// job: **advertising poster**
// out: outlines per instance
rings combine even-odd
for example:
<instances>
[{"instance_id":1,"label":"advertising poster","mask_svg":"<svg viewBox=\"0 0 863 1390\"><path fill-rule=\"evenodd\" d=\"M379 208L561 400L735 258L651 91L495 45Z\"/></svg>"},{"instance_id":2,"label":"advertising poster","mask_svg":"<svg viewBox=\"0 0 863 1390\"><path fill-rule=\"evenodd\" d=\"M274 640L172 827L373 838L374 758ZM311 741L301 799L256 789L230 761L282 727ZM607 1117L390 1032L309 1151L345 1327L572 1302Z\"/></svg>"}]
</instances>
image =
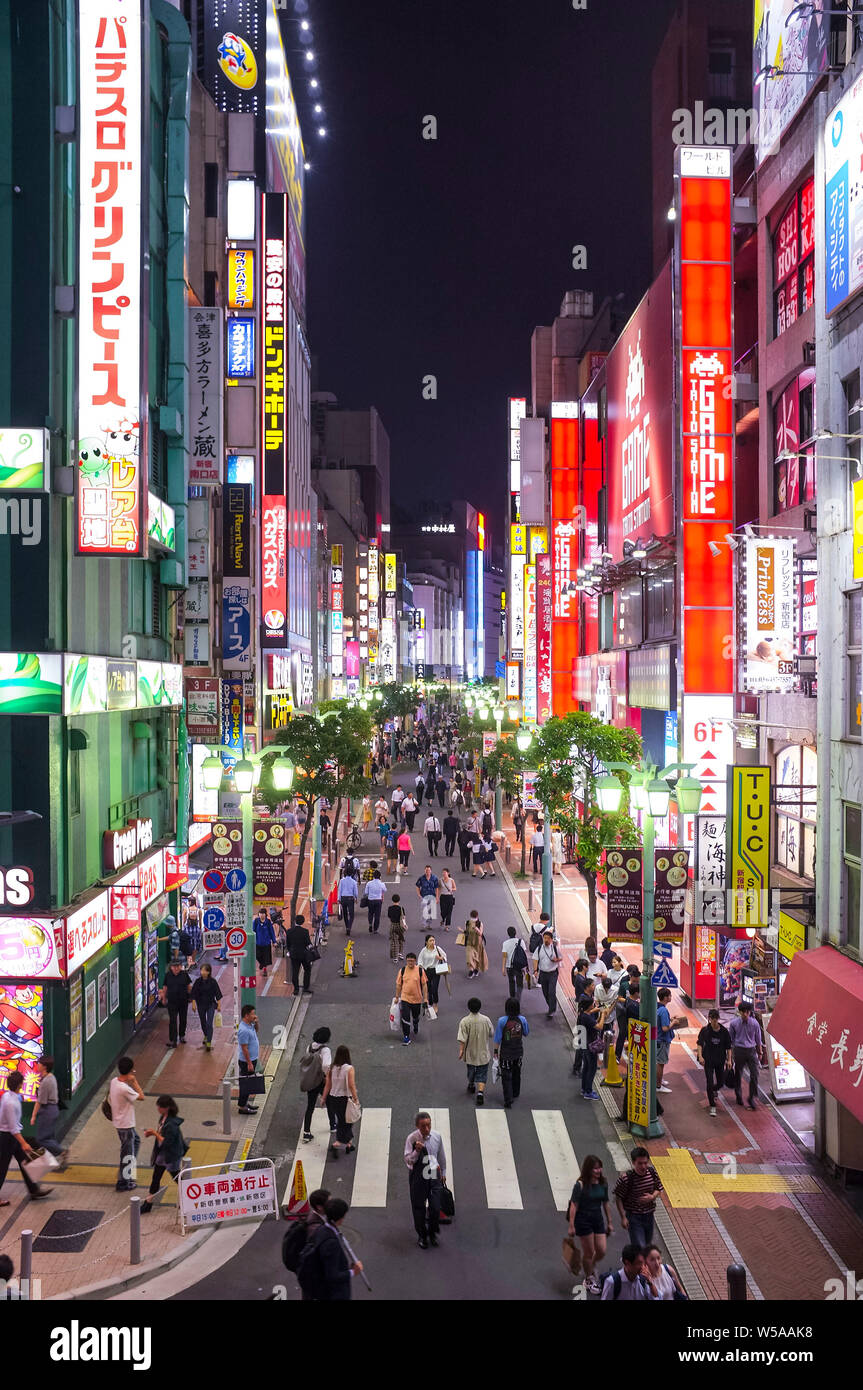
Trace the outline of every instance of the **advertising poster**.
<instances>
[{"instance_id":1,"label":"advertising poster","mask_svg":"<svg viewBox=\"0 0 863 1390\"><path fill-rule=\"evenodd\" d=\"M654 939L681 943L683 938L684 911L687 887L689 854L687 850L660 849L654 852L655 874L654 930Z\"/></svg>"},{"instance_id":2,"label":"advertising poster","mask_svg":"<svg viewBox=\"0 0 863 1390\"><path fill-rule=\"evenodd\" d=\"M188 733L190 737L217 741L219 732L219 680L215 677L207 677L193 678L186 678L186 716Z\"/></svg>"},{"instance_id":3,"label":"advertising poster","mask_svg":"<svg viewBox=\"0 0 863 1390\"><path fill-rule=\"evenodd\" d=\"M489 732L482 732L483 744L482 753L484 759L490 755L495 749L497 742L497 734Z\"/></svg>"},{"instance_id":4,"label":"advertising poster","mask_svg":"<svg viewBox=\"0 0 863 1390\"><path fill-rule=\"evenodd\" d=\"M222 398L224 383L222 356L223 310L196 306L188 309L189 412L190 456L188 467L188 482L192 485L215 485L221 482L221 463L223 451L222 430Z\"/></svg>"},{"instance_id":5,"label":"advertising poster","mask_svg":"<svg viewBox=\"0 0 863 1390\"><path fill-rule=\"evenodd\" d=\"M16 1069L24 1073L25 1079L21 1094L24 1100L35 1100L39 1078L35 1068L36 1059L43 1053L43 986L0 986L0 1069L0 1083L4 1086L6 1076Z\"/></svg>"},{"instance_id":6,"label":"advertising poster","mask_svg":"<svg viewBox=\"0 0 863 1390\"><path fill-rule=\"evenodd\" d=\"M607 923L606 934L611 941L640 941L642 930L642 904L643 852L641 848L609 850L605 857L605 873L607 885Z\"/></svg>"},{"instance_id":7,"label":"advertising poster","mask_svg":"<svg viewBox=\"0 0 863 1390\"><path fill-rule=\"evenodd\" d=\"M522 773L522 806L527 811L534 811L543 809L538 798L536 790L536 772L526 771Z\"/></svg>"},{"instance_id":8,"label":"advertising poster","mask_svg":"<svg viewBox=\"0 0 863 1390\"><path fill-rule=\"evenodd\" d=\"M71 1092L74 1093L80 1085L83 1078L83 1033L82 1010L82 977L80 973L71 981L69 993L70 1009L70 1076Z\"/></svg>"},{"instance_id":9,"label":"advertising poster","mask_svg":"<svg viewBox=\"0 0 863 1390\"><path fill-rule=\"evenodd\" d=\"M794 0L756 0L754 13L753 98L757 116L757 134L756 156L758 165L771 153L780 137L801 107L827 64L827 45L830 21L826 12L839 6L822 3L800 5ZM779 75L754 85L754 78L767 67L780 69Z\"/></svg>"},{"instance_id":10,"label":"advertising poster","mask_svg":"<svg viewBox=\"0 0 863 1390\"><path fill-rule=\"evenodd\" d=\"M94 979L87 986L85 992L85 1034L86 1040L90 1040L94 1035L97 1027L96 1000L96 983Z\"/></svg>"},{"instance_id":11,"label":"advertising poster","mask_svg":"<svg viewBox=\"0 0 863 1390\"><path fill-rule=\"evenodd\" d=\"M109 1010L110 1014L116 1012L119 1006L119 957L115 956L109 966Z\"/></svg>"},{"instance_id":12,"label":"advertising poster","mask_svg":"<svg viewBox=\"0 0 863 1390\"><path fill-rule=\"evenodd\" d=\"M789 693L794 686L795 571L794 560L795 544L793 539L743 539L744 601L740 624L743 646L741 654L741 689L757 693L771 691Z\"/></svg>"},{"instance_id":13,"label":"advertising poster","mask_svg":"<svg viewBox=\"0 0 863 1390\"><path fill-rule=\"evenodd\" d=\"M102 1026L107 1021L108 1013L108 971L104 970L99 973L98 980L98 1026Z\"/></svg>"},{"instance_id":14,"label":"advertising poster","mask_svg":"<svg viewBox=\"0 0 863 1390\"><path fill-rule=\"evenodd\" d=\"M213 867L224 874L233 869L243 870L242 822L224 820L213 824Z\"/></svg>"},{"instance_id":15,"label":"advertising poster","mask_svg":"<svg viewBox=\"0 0 863 1390\"><path fill-rule=\"evenodd\" d=\"M0 978L24 978L61 979L65 976L64 959L63 922L45 918L13 917L2 916L0 920Z\"/></svg>"},{"instance_id":16,"label":"advertising poster","mask_svg":"<svg viewBox=\"0 0 863 1390\"><path fill-rule=\"evenodd\" d=\"M267 821L256 826L253 836L253 896L256 907L262 903L282 903L285 895L284 870L287 829L282 822ZM223 867L220 860L217 867Z\"/></svg>"},{"instance_id":17,"label":"advertising poster","mask_svg":"<svg viewBox=\"0 0 863 1390\"><path fill-rule=\"evenodd\" d=\"M627 1086L627 1120L632 1124L647 1126L649 1119L649 1077L650 1053L649 1024L640 1020L630 1018L628 1029L628 1052L629 1060Z\"/></svg>"},{"instance_id":18,"label":"advertising poster","mask_svg":"<svg viewBox=\"0 0 863 1390\"><path fill-rule=\"evenodd\" d=\"M736 766L729 769L728 778L730 812L727 825L728 847L728 864L727 887L731 892L729 921L736 926L768 928L771 924L769 901L771 795L771 771L769 767Z\"/></svg>"},{"instance_id":19,"label":"advertising poster","mask_svg":"<svg viewBox=\"0 0 863 1390\"><path fill-rule=\"evenodd\" d=\"M551 647L552 601L551 569L552 559L549 554L539 554L536 558L536 674L537 696L537 724L542 725L552 716L552 658Z\"/></svg>"},{"instance_id":20,"label":"advertising poster","mask_svg":"<svg viewBox=\"0 0 863 1390\"><path fill-rule=\"evenodd\" d=\"M139 948L134 958L134 1001L135 1017L137 1021L143 1011L143 964L139 940L138 944Z\"/></svg>"},{"instance_id":21,"label":"advertising poster","mask_svg":"<svg viewBox=\"0 0 863 1390\"><path fill-rule=\"evenodd\" d=\"M243 747L243 682L241 676L222 680L221 703L221 731L222 761L229 772L241 756Z\"/></svg>"},{"instance_id":22,"label":"advertising poster","mask_svg":"<svg viewBox=\"0 0 863 1390\"><path fill-rule=\"evenodd\" d=\"M749 968L752 945L752 940L737 940L718 934L720 964L719 975L719 1004L721 1008L734 1006L741 991L743 971Z\"/></svg>"},{"instance_id":23,"label":"advertising poster","mask_svg":"<svg viewBox=\"0 0 863 1390\"><path fill-rule=\"evenodd\" d=\"M252 663L251 640L251 580L247 578L236 578L230 582L226 580L223 586L223 620L222 653L224 670L250 671Z\"/></svg>"}]
</instances>

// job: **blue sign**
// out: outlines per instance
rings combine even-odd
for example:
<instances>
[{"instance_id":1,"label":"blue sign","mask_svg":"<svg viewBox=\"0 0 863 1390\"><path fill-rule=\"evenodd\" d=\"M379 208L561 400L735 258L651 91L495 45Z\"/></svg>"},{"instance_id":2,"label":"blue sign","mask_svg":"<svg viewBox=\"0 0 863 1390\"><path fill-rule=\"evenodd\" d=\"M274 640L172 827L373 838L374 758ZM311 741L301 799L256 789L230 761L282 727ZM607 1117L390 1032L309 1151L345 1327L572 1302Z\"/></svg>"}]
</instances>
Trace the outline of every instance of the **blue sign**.
<instances>
[{"instance_id":1,"label":"blue sign","mask_svg":"<svg viewBox=\"0 0 863 1390\"><path fill-rule=\"evenodd\" d=\"M663 959L651 978L651 984L656 987L661 987L676 988L678 985L678 981L669 964L667 959Z\"/></svg>"},{"instance_id":2,"label":"blue sign","mask_svg":"<svg viewBox=\"0 0 863 1390\"><path fill-rule=\"evenodd\" d=\"M255 456L245 455L227 455L227 482L231 484L247 484L254 488Z\"/></svg>"},{"instance_id":3,"label":"blue sign","mask_svg":"<svg viewBox=\"0 0 863 1390\"><path fill-rule=\"evenodd\" d=\"M506 666L504 661L495 661L495 677L498 678L505 677L506 673Z\"/></svg>"},{"instance_id":4,"label":"blue sign","mask_svg":"<svg viewBox=\"0 0 863 1390\"><path fill-rule=\"evenodd\" d=\"M654 956L665 957L671 957L672 953L672 943L665 941L655 941L653 947L653 952Z\"/></svg>"},{"instance_id":5,"label":"blue sign","mask_svg":"<svg viewBox=\"0 0 863 1390\"><path fill-rule=\"evenodd\" d=\"M223 619L222 652L224 666L230 669L251 669L251 580L247 578L225 580L223 587Z\"/></svg>"},{"instance_id":6,"label":"blue sign","mask_svg":"<svg viewBox=\"0 0 863 1390\"><path fill-rule=\"evenodd\" d=\"M247 878L244 871L238 869L234 869L225 874L225 884L227 889L232 892L241 892L245 887L247 882Z\"/></svg>"},{"instance_id":7,"label":"blue sign","mask_svg":"<svg viewBox=\"0 0 863 1390\"><path fill-rule=\"evenodd\" d=\"M222 762L227 771L231 770L241 756L243 747L244 715L244 703L243 680L241 676L222 679L221 704L221 728Z\"/></svg>"},{"instance_id":8,"label":"blue sign","mask_svg":"<svg viewBox=\"0 0 863 1390\"><path fill-rule=\"evenodd\" d=\"M254 328L254 319L250 317L232 317L227 320L227 377L250 378L254 376L255 349Z\"/></svg>"},{"instance_id":9,"label":"blue sign","mask_svg":"<svg viewBox=\"0 0 863 1390\"><path fill-rule=\"evenodd\" d=\"M220 930L224 926L225 920L225 915L221 908L211 907L206 909L203 915L203 926L205 930Z\"/></svg>"}]
</instances>

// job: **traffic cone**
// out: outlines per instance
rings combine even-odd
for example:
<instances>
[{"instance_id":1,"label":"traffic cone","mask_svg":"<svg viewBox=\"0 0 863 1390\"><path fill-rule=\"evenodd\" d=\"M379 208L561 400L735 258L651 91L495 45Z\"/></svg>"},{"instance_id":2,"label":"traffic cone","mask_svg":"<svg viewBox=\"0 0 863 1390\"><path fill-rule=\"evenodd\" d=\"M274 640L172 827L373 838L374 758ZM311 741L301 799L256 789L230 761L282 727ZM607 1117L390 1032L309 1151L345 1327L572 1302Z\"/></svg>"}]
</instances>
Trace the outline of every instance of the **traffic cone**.
<instances>
[{"instance_id":1,"label":"traffic cone","mask_svg":"<svg viewBox=\"0 0 863 1390\"><path fill-rule=\"evenodd\" d=\"M615 1050L613 1045L609 1045L609 1058L606 1070L606 1074L601 1084L603 1086L618 1088L623 1085L623 1079L621 1075Z\"/></svg>"},{"instance_id":2,"label":"traffic cone","mask_svg":"<svg viewBox=\"0 0 863 1390\"><path fill-rule=\"evenodd\" d=\"M284 1214L287 1220L298 1219L307 1216L310 1210L307 1187L301 1160L297 1160L295 1167L294 1177L291 1194L287 1209Z\"/></svg>"}]
</instances>

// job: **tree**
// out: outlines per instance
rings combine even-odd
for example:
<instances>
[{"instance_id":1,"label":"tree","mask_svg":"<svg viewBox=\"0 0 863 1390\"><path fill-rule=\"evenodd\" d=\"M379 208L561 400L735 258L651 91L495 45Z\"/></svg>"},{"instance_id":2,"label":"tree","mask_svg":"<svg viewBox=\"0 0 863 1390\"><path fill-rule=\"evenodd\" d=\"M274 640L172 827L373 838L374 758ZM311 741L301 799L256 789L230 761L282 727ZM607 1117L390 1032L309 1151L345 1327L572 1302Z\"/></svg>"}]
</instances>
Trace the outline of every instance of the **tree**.
<instances>
[{"instance_id":1,"label":"tree","mask_svg":"<svg viewBox=\"0 0 863 1390\"><path fill-rule=\"evenodd\" d=\"M367 755L372 729L371 714L343 701L331 701L320 704L314 714L294 716L285 729L279 731L264 753L286 751L295 767L292 795L302 804L306 812L291 903L291 922L296 914L301 884L305 851L319 801L324 798L337 804L332 829L335 837L343 797L363 796L369 785L363 774L363 764ZM273 787L266 755L258 792L259 798L273 810L286 796Z\"/></svg>"},{"instance_id":2,"label":"tree","mask_svg":"<svg viewBox=\"0 0 863 1390\"><path fill-rule=\"evenodd\" d=\"M576 840L576 863L587 885L591 935L595 936L597 928L596 885L603 850L618 844L634 846L640 844L640 833L628 810L628 802L615 814L601 812L595 785L611 763L625 763L634 768L641 756L641 739L633 729L608 726L588 713L574 712L561 717L553 717L538 731L529 757L535 761L537 769L536 787L538 795L550 816L559 822L564 833L572 834ZM626 787L630 778L623 772L621 779Z\"/></svg>"},{"instance_id":3,"label":"tree","mask_svg":"<svg viewBox=\"0 0 863 1390\"><path fill-rule=\"evenodd\" d=\"M501 739L485 760L486 769L490 777L500 784L505 794L510 797L520 796L522 791L522 771L532 765L530 759L518 749L514 739L505 741ZM526 876L526 837L523 831L522 840L520 876Z\"/></svg>"}]
</instances>

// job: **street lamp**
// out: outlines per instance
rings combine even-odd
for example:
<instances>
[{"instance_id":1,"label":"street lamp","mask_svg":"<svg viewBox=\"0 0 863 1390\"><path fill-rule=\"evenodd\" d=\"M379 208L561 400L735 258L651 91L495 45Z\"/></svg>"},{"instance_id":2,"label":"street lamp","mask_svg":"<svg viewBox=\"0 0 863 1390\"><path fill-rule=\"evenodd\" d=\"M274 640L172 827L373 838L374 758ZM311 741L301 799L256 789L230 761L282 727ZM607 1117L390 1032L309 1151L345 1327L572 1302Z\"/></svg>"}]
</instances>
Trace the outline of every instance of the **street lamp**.
<instances>
[{"instance_id":1,"label":"street lamp","mask_svg":"<svg viewBox=\"0 0 863 1390\"><path fill-rule=\"evenodd\" d=\"M224 767L220 758L210 753L203 761L201 765L201 775L205 790L210 791L218 791L221 785L224 773Z\"/></svg>"},{"instance_id":2,"label":"street lamp","mask_svg":"<svg viewBox=\"0 0 863 1390\"><path fill-rule=\"evenodd\" d=\"M283 753L274 759L271 769L272 780L275 790L286 792L291 790L293 783L295 767L287 754Z\"/></svg>"},{"instance_id":3,"label":"street lamp","mask_svg":"<svg viewBox=\"0 0 863 1390\"><path fill-rule=\"evenodd\" d=\"M503 797L503 788L499 776L496 781L495 790L495 831L502 831ZM499 748L501 740L502 722L506 711L498 700L492 711L496 724L496 741Z\"/></svg>"},{"instance_id":4,"label":"street lamp","mask_svg":"<svg viewBox=\"0 0 863 1390\"><path fill-rule=\"evenodd\" d=\"M521 753L527 753L530 747L532 740L532 734L530 730L525 728L520 728L515 736L515 741L518 748Z\"/></svg>"}]
</instances>

